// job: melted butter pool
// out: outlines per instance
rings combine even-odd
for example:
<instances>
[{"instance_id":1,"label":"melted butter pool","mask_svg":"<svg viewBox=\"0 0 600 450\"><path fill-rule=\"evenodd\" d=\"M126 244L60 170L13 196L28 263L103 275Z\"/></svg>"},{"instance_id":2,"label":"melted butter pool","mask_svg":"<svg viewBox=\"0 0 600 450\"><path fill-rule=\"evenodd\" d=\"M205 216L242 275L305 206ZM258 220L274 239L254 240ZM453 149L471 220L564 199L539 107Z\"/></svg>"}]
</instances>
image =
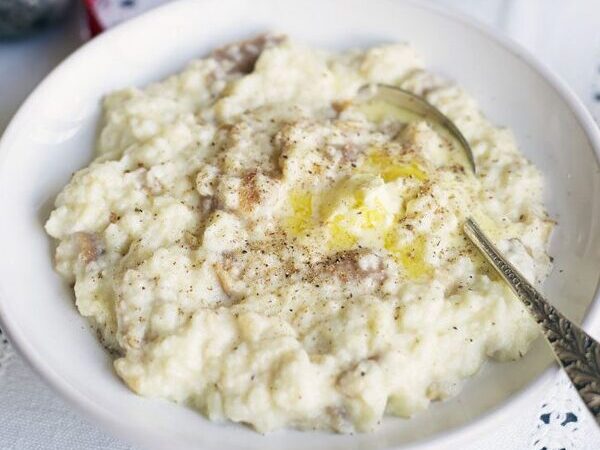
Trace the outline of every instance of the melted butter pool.
<instances>
[{"instance_id":1,"label":"melted butter pool","mask_svg":"<svg viewBox=\"0 0 600 450\"><path fill-rule=\"evenodd\" d=\"M408 278L417 278L430 273L432 269L425 261L426 240L424 236L418 236L409 244L399 244L395 233L403 200L388 196L395 191L389 188L390 184L400 179L413 179L421 183L428 180L428 175L415 161L403 160L401 155L394 155L381 148L373 148L366 154L361 163L351 175L332 187L320 192L313 192L305 190L293 190L288 194L289 216L285 218L284 227L288 233L294 236L312 236L317 238L328 251L336 252L354 249L359 245L386 250L403 269Z\"/></svg>"}]
</instances>

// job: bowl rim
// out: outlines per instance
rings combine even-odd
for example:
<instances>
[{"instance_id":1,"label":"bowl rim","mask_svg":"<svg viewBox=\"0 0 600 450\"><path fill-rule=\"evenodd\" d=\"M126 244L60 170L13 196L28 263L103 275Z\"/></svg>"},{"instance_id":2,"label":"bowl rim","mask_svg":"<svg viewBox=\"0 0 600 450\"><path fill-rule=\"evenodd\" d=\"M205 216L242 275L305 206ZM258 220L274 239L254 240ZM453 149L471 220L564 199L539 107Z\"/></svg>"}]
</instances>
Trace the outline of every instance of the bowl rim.
<instances>
[{"instance_id":1,"label":"bowl rim","mask_svg":"<svg viewBox=\"0 0 600 450\"><path fill-rule=\"evenodd\" d=\"M600 129L581 100L567 84L544 63L539 60L523 46L498 30L450 7L430 3L425 0L401 0L413 7L458 23L475 31L484 38L499 45L540 75L568 106L582 128L595 155L597 167L600 167ZM150 435L136 431L133 439L134 429L126 425L114 415L114 411L99 404L91 398L71 387L56 370L45 362L42 356L28 341L15 322L11 320L4 307L7 300L3 292L0 273L0 326L14 348L45 383L77 409L114 436L139 443L156 444ZM552 362L539 376L487 411L457 427L405 444L398 448L418 450L467 439L474 439L508 421L508 407L536 399L558 371L558 366ZM106 31L78 48L48 73L28 96L11 119L0 139L0 166L4 161L6 144L18 131L18 127L32 106L38 93L70 66L77 63L77 59L106 40L127 32L130 27L139 27L145 22L152 23L164 10L175 9L186 3L202 3L208 0L176 0L159 6L143 13ZM594 325L600 326L600 277L598 278L592 301L586 309L582 327L589 329ZM378 0L382 3L393 4L392 0Z\"/></svg>"}]
</instances>

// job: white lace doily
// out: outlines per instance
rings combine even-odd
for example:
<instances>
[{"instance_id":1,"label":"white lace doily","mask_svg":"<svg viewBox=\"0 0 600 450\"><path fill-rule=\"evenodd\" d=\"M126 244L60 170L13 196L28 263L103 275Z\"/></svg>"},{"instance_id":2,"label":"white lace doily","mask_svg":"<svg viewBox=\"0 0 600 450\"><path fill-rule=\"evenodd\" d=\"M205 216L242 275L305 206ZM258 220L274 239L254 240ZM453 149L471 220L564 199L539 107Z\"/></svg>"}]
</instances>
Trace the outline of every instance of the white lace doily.
<instances>
[{"instance_id":1,"label":"white lace doily","mask_svg":"<svg viewBox=\"0 0 600 450\"><path fill-rule=\"evenodd\" d=\"M594 425L589 422L589 415L577 393L564 372L560 371L557 377L555 384L545 397L539 410L534 429L531 437L530 448L536 450L586 450L583 445L582 430L591 429Z\"/></svg>"},{"instance_id":2,"label":"white lace doily","mask_svg":"<svg viewBox=\"0 0 600 450\"><path fill-rule=\"evenodd\" d=\"M14 352L11 346L6 337L0 328L0 377L2 377L14 356Z\"/></svg>"}]
</instances>

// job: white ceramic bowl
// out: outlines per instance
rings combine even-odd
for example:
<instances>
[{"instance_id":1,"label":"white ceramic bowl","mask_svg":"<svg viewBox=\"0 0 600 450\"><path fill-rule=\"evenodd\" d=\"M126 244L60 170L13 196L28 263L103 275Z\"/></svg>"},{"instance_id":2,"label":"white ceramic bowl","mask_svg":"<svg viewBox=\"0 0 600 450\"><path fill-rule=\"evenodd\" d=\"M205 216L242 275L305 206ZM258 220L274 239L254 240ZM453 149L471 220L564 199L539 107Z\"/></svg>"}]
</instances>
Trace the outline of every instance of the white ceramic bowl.
<instances>
[{"instance_id":1,"label":"white ceramic bowl","mask_svg":"<svg viewBox=\"0 0 600 450\"><path fill-rule=\"evenodd\" d=\"M53 245L42 229L57 192L66 184L71 173L89 163L99 116L99 100L107 91L131 85L140 85L178 70L187 60L205 54L215 46L270 29L280 30L312 45L336 49L369 45L384 41L410 41L426 59L430 69L458 82L478 99L484 112L496 123L512 127L525 154L543 171L547 180L547 205L559 223L552 245L556 268L545 286L550 299L572 318L580 321L594 299L600 264L600 177L598 165L599 134L586 111L565 86L521 49L494 33L464 19L418 3L399 1L327 0L280 1L276 0L186 0L163 7L99 36L66 60L34 91L13 120L0 143L0 309L3 327L18 350L54 388L91 416L123 438L149 448L206 449L374 449L404 446L439 448L443 443L457 445L509 420L516 411L538 400L552 371L546 370L552 357L540 339L529 354L516 364L488 364L457 399L436 405L409 421L389 417L377 433L351 436L285 431L262 436L240 425L208 423L202 416L181 406L135 396L114 376L110 359L74 308L72 292L52 270ZM600 308L597 303L588 312L586 326L592 330L600 328Z\"/></svg>"}]
</instances>

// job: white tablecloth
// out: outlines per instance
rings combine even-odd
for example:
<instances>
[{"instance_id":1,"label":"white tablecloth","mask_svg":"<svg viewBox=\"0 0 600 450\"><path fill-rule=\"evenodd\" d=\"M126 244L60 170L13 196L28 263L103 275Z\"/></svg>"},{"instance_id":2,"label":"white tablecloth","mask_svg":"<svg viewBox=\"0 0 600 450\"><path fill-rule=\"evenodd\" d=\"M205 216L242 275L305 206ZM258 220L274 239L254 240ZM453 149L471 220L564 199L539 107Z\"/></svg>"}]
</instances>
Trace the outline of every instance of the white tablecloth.
<instances>
[{"instance_id":1,"label":"white tablecloth","mask_svg":"<svg viewBox=\"0 0 600 450\"><path fill-rule=\"evenodd\" d=\"M521 43L562 76L576 92L596 117L600 121L600 0L438 0L437 3L452 6L502 30ZM37 449L99 449L122 450L134 447L109 435L85 418L48 388L12 350L9 343L0 334L0 449L30 450ZM560 375L540 404L533 404L516 416L508 426L504 426L475 442L468 449L594 450L600 448L600 432L583 409L583 405L564 376ZM25 97L50 69L82 43L82 22L80 8L75 8L71 15L59 26L24 41L0 44L0 132L4 129L11 117ZM600 330L591 330L599 338Z\"/></svg>"}]
</instances>

